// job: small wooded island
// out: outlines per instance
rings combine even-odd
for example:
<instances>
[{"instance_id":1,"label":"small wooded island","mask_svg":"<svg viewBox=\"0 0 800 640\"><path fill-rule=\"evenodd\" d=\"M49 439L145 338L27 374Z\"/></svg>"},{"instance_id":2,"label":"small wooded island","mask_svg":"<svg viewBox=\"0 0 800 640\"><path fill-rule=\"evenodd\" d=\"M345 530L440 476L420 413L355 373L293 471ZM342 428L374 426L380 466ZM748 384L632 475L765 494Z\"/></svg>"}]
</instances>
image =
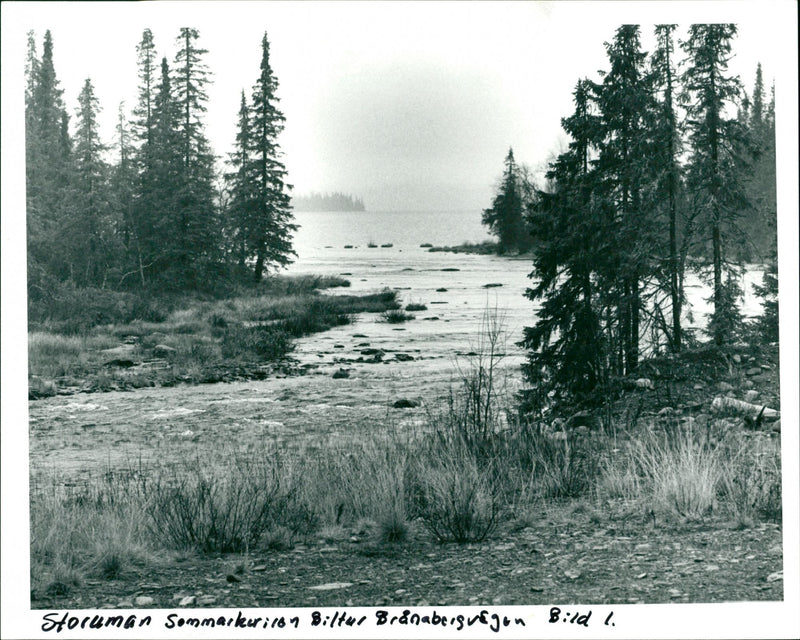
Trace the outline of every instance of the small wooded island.
<instances>
[{"instance_id":1,"label":"small wooded island","mask_svg":"<svg viewBox=\"0 0 800 640\"><path fill-rule=\"evenodd\" d=\"M295 211L317 211L334 212L365 211L365 207L363 199L347 194L337 192L321 194L316 192L312 192L307 195L292 197L292 205Z\"/></svg>"}]
</instances>

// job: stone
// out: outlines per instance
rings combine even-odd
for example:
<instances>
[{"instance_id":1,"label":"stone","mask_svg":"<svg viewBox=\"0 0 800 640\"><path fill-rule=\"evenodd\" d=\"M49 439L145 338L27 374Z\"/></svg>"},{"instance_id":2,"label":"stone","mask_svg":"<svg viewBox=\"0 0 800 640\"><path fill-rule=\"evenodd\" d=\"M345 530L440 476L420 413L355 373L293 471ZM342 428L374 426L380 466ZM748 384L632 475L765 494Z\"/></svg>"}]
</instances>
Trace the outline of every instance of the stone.
<instances>
[{"instance_id":1,"label":"stone","mask_svg":"<svg viewBox=\"0 0 800 640\"><path fill-rule=\"evenodd\" d=\"M216 596L210 595L202 595L197 600L197 604L200 606L206 606L215 603L217 599Z\"/></svg>"},{"instance_id":2,"label":"stone","mask_svg":"<svg viewBox=\"0 0 800 640\"><path fill-rule=\"evenodd\" d=\"M346 588L351 587L354 583L346 582L334 582L332 583L327 583L310 587L308 587L309 590L322 591L343 589Z\"/></svg>"},{"instance_id":3,"label":"stone","mask_svg":"<svg viewBox=\"0 0 800 640\"><path fill-rule=\"evenodd\" d=\"M384 350L373 348L368 348L366 349L362 349L360 353L365 356L373 356L382 358L385 354Z\"/></svg>"},{"instance_id":4,"label":"stone","mask_svg":"<svg viewBox=\"0 0 800 640\"><path fill-rule=\"evenodd\" d=\"M438 288L437 287L436 292L446 292L449 290L446 288Z\"/></svg>"},{"instance_id":5,"label":"stone","mask_svg":"<svg viewBox=\"0 0 800 640\"><path fill-rule=\"evenodd\" d=\"M350 374L349 370L341 368L340 368L332 374L332 378L337 379L342 379L349 378Z\"/></svg>"},{"instance_id":6,"label":"stone","mask_svg":"<svg viewBox=\"0 0 800 640\"><path fill-rule=\"evenodd\" d=\"M164 358L177 353L177 349L163 344L157 344L153 349L153 353L156 357L160 357Z\"/></svg>"},{"instance_id":7,"label":"stone","mask_svg":"<svg viewBox=\"0 0 800 640\"><path fill-rule=\"evenodd\" d=\"M744 398L746 402L752 403L756 401L760 395L758 391L753 389L749 389L745 394Z\"/></svg>"},{"instance_id":8,"label":"stone","mask_svg":"<svg viewBox=\"0 0 800 640\"><path fill-rule=\"evenodd\" d=\"M730 383L722 381L723 382L719 382L717 386L720 391L725 392L731 391L735 388Z\"/></svg>"},{"instance_id":9,"label":"stone","mask_svg":"<svg viewBox=\"0 0 800 640\"><path fill-rule=\"evenodd\" d=\"M138 596L134 599L134 603L137 607L141 607L152 606L154 603L154 598L147 596Z\"/></svg>"},{"instance_id":10,"label":"stone","mask_svg":"<svg viewBox=\"0 0 800 640\"><path fill-rule=\"evenodd\" d=\"M771 574L767 576L766 581L769 582L782 581L783 579L783 571L779 571Z\"/></svg>"},{"instance_id":11,"label":"stone","mask_svg":"<svg viewBox=\"0 0 800 640\"><path fill-rule=\"evenodd\" d=\"M572 429L582 426L592 429L598 429L600 426L600 422L598 418L592 415L589 411L583 410L571 416L567 422L566 426L571 429Z\"/></svg>"},{"instance_id":12,"label":"stone","mask_svg":"<svg viewBox=\"0 0 800 640\"><path fill-rule=\"evenodd\" d=\"M635 381L635 386L638 388L651 390L655 388L651 380L647 378L640 378Z\"/></svg>"},{"instance_id":13,"label":"stone","mask_svg":"<svg viewBox=\"0 0 800 640\"><path fill-rule=\"evenodd\" d=\"M492 288L501 287L503 286L502 283L488 283L484 285L483 284L483 288Z\"/></svg>"},{"instance_id":14,"label":"stone","mask_svg":"<svg viewBox=\"0 0 800 640\"><path fill-rule=\"evenodd\" d=\"M396 400L393 404L393 408L414 408L419 406L419 402L403 398L403 399Z\"/></svg>"},{"instance_id":15,"label":"stone","mask_svg":"<svg viewBox=\"0 0 800 640\"><path fill-rule=\"evenodd\" d=\"M413 361L414 357L408 354L401 353L397 353L394 358L398 361L404 362Z\"/></svg>"},{"instance_id":16,"label":"stone","mask_svg":"<svg viewBox=\"0 0 800 640\"><path fill-rule=\"evenodd\" d=\"M762 371L760 367L751 367L746 370L745 373L748 376L754 376L759 375Z\"/></svg>"},{"instance_id":17,"label":"stone","mask_svg":"<svg viewBox=\"0 0 800 640\"><path fill-rule=\"evenodd\" d=\"M186 607L194 605L196 601L196 596L184 596L177 605L181 607Z\"/></svg>"},{"instance_id":18,"label":"stone","mask_svg":"<svg viewBox=\"0 0 800 640\"><path fill-rule=\"evenodd\" d=\"M133 360L125 358L118 358L107 361L104 366L111 368L115 367L120 368L129 368L135 366L136 363Z\"/></svg>"}]
</instances>

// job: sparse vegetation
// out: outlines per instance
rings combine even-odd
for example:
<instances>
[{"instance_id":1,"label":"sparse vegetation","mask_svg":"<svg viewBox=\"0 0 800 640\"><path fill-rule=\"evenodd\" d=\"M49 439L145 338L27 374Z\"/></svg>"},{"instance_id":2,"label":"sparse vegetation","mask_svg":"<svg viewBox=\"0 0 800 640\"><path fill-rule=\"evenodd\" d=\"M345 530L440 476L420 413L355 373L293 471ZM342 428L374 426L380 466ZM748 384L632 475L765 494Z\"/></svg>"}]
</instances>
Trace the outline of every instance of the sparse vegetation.
<instances>
[{"instance_id":1,"label":"sparse vegetation","mask_svg":"<svg viewBox=\"0 0 800 640\"><path fill-rule=\"evenodd\" d=\"M392 324L398 324L406 322L414 319L415 317L412 315L399 310L390 310L381 314L382 319L386 322Z\"/></svg>"},{"instance_id":2,"label":"sparse vegetation","mask_svg":"<svg viewBox=\"0 0 800 640\"><path fill-rule=\"evenodd\" d=\"M264 377L266 366L285 366L293 347L292 339L351 322L353 314L381 312L400 308L395 292L389 290L367 295L319 295L319 289L349 286L349 281L335 276L301 276L297 277L272 277L256 287L232 290L232 297L181 300L166 298L144 302L134 296L102 291L90 306L78 313L74 305L59 298L38 307L29 337L29 394L31 398L52 396L65 387L102 390L174 384L178 382L213 382L240 377Z\"/></svg>"},{"instance_id":3,"label":"sparse vegetation","mask_svg":"<svg viewBox=\"0 0 800 640\"><path fill-rule=\"evenodd\" d=\"M428 252L446 252L485 255L491 255L499 253L499 243L494 241L486 241L479 243L466 242L462 244L453 246L428 246ZM424 247L426 245L420 245Z\"/></svg>"}]
</instances>

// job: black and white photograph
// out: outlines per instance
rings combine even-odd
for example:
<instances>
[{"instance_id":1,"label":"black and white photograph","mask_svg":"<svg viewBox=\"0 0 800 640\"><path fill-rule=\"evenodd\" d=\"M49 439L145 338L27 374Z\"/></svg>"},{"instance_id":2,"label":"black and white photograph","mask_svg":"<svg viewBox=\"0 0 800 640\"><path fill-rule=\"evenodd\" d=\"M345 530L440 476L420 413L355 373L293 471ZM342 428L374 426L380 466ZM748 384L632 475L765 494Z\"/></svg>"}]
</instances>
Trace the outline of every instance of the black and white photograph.
<instances>
[{"instance_id":1,"label":"black and white photograph","mask_svg":"<svg viewBox=\"0 0 800 640\"><path fill-rule=\"evenodd\" d=\"M27 638L458 638L797 638L800 632L798 297L798 34L795 2L557 2L3 2L2 19L2 637Z\"/></svg>"}]
</instances>

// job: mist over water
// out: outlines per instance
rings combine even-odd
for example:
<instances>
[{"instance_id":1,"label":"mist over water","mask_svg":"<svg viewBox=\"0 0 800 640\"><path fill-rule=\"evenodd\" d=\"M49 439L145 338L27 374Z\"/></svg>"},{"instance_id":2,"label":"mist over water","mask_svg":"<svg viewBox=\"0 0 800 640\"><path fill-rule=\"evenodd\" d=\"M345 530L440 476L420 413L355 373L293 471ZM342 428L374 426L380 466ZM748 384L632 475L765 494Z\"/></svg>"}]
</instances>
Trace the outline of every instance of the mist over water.
<instances>
[{"instance_id":1,"label":"mist over water","mask_svg":"<svg viewBox=\"0 0 800 640\"><path fill-rule=\"evenodd\" d=\"M537 305L524 296L525 290L532 285L529 275L533 268L531 257L509 257L433 252L419 245L448 246L491 239L478 211L466 212L299 212L294 215L300 227L295 236L296 261L288 269L289 274L340 275L351 282L350 290L354 292L378 291L385 288L397 289L400 304L423 303L428 310L414 313L415 319L399 326L386 323L374 314L360 314L355 323L299 340L296 353L304 362L335 366L340 355L357 353L361 339L352 335L366 335L371 347L410 353L422 360L403 364L401 371L415 375L432 375L448 368L453 369L459 356L479 349L487 311L501 318L505 336L506 366L517 374L525 352L516 344L522 339L524 327L534 325ZM711 308L708 300L712 289L697 275L687 274L686 289L689 304L684 321L687 328L700 329L706 325ZM742 312L747 319L760 313L760 303L754 294L753 284L761 282L761 268L751 268L746 271L743 284L745 295ZM341 289L328 292L343 293Z\"/></svg>"},{"instance_id":2,"label":"mist over water","mask_svg":"<svg viewBox=\"0 0 800 640\"><path fill-rule=\"evenodd\" d=\"M383 244L392 243L395 249L406 249L419 248L419 244L428 243L439 246L459 244L465 242L481 242L492 238L481 223L481 211L422 212L418 211L381 212L365 211L360 212L295 212L295 221L300 227L294 237L294 247L298 255L298 266L313 261L328 247L341 249L348 244L365 248L368 243Z\"/></svg>"}]
</instances>

